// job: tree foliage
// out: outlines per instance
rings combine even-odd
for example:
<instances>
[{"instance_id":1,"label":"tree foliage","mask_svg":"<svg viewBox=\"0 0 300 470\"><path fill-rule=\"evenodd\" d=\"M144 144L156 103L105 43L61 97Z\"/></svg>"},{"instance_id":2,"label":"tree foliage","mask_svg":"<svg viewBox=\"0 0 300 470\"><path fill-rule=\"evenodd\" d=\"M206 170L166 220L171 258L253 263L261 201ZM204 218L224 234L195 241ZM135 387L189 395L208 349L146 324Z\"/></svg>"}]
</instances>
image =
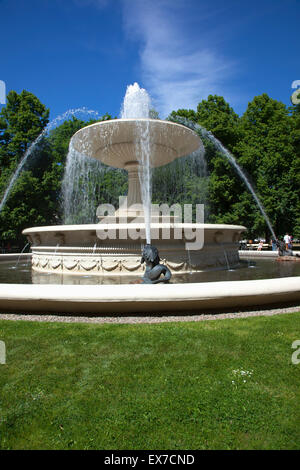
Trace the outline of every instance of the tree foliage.
<instances>
[{"instance_id":1,"label":"tree foliage","mask_svg":"<svg viewBox=\"0 0 300 470\"><path fill-rule=\"evenodd\" d=\"M278 237L283 235L286 231L293 233L295 237L300 237L300 222L300 118L299 105L289 109L282 103L272 99L266 93L254 98L248 105L247 110L240 118L222 97L209 95L208 99L198 104L197 111L187 110L181 110L172 113L173 117L177 115L185 117L201 125L213 133L234 156L259 197ZM215 149L211 142L204 141L210 176L209 183L209 222L236 223L245 225L248 229L248 236L269 236L268 228L264 219L247 188L225 157Z\"/></svg>"}]
</instances>

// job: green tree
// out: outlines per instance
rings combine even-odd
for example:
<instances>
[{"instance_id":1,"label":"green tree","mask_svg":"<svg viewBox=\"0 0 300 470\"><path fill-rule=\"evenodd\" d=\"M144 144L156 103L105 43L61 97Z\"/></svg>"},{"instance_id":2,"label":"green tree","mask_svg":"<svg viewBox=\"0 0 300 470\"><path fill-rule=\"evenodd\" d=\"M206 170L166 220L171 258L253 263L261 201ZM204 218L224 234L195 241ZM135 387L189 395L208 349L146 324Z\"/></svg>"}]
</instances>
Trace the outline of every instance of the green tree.
<instances>
[{"instance_id":1,"label":"green tree","mask_svg":"<svg viewBox=\"0 0 300 470\"><path fill-rule=\"evenodd\" d=\"M31 145L49 122L49 110L30 92L23 90L19 95L14 91L10 91L7 96L7 104L0 113L0 162L1 168L5 167L14 168L30 145Z\"/></svg>"},{"instance_id":2,"label":"green tree","mask_svg":"<svg viewBox=\"0 0 300 470\"><path fill-rule=\"evenodd\" d=\"M292 110L287 109L284 104L270 98L266 93L254 98L241 118L233 110L223 97L210 95L207 99L200 102L197 107L197 111L181 109L170 114L174 120L178 116L186 118L212 132L215 137L233 154L241 168L254 188L264 207L278 235L283 235L285 231L289 231L298 236L300 229L300 196L299 192L300 184L300 160L299 156L300 142L300 129L299 106L294 106ZM209 221L215 223L239 223L248 227L248 236L269 235L266 223L250 192L222 153L218 152L213 144L208 140L204 138L209 172Z\"/></svg>"},{"instance_id":3,"label":"green tree","mask_svg":"<svg viewBox=\"0 0 300 470\"><path fill-rule=\"evenodd\" d=\"M208 204L209 222L216 223L243 223L242 213L238 210L241 193L241 182L235 171L223 154L218 151L210 141L204 138L203 140L206 152L207 163L210 177L208 190L209 190ZM231 151L233 151L240 137L240 119L233 109L221 96L213 95L209 95L207 99L200 102L197 107L196 118L196 122L212 133L223 145Z\"/></svg>"},{"instance_id":4,"label":"green tree","mask_svg":"<svg viewBox=\"0 0 300 470\"><path fill-rule=\"evenodd\" d=\"M295 204L295 208L293 233L294 237L300 239L300 104L290 107L291 121L292 119L293 129L291 135L294 152L294 157L291 162L290 173L293 182L296 199ZM300 98L300 93L298 97Z\"/></svg>"},{"instance_id":5,"label":"green tree","mask_svg":"<svg viewBox=\"0 0 300 470\"><path fill-rule=\"evenodd\" d=\"M267 94L263 94L254 98L241 118L241 138L235 149L240 164L251 176L266 211L273 225L277 235L282 235L287 231L293 231L295 212L299 203L299 185L297 189L297 179L294 172L295 160L295 151L292 138L293 124L289 111L283 103L272 99Z\"/></svg>"},{"instance_id":6,"label":"green tree","mask_svg":"<svg viewBox=\"0 0 300 470\"><path fill-rule=\"evenodd\" d=\"M7 104L2 110L0 114L0 194L2 196L10 179L15 171L18 164L28 148L37 138L46 126L49 120L49 110L31 93L25 90L18 94L12 90L7 96ZM39 221L38 213L32 210L34 201L39 199L38 194L38 189L39 185L38 176L34 176L29 169L21 177L13 189L10 199L0 215L0 232L2 244L7 240L18 243L22 237L20 233L26 220L35 220ZM40 143L40 149L45 149L45 140Z\"/></svg>"},{"instance_id":7,"label":"green tree","mask_svg":"<svg viewBox=\"0 0 300 470\"><path fill-rule=\"evenodd\" d=\"M220 140L227 149L232 150L240 138L239 123L239 117L225 100L223 97L215 95L209 95L207 99L200 102L197 107L196 121L208 130L212 132L214 136Z\"/></svg>"},{"instance_id":8,"label":"green tree","mask_svg":"<svg viewBox=\"0 0 300 470\"><path fill-rule=\"evenodd\" d=\"M73 118L50 132L48 137L40 138L30 155L21 173L13 187L6 203L0 215L0 233L2 246L8 241L21 247L25 241L21 231L28 226L59 224L62 218L60 193L66 158L71 137L79 129L96 121L86 122ZM10 92L7 101L7 105L0 114L0 167L1 171L0 184L3 193L18 164L28 148L42 132L48 122L49 110L31 93L24 91L19 95L15 92ZM106 114L100 120L111 119L111 116Z\"/></svg>"}]
</instances>

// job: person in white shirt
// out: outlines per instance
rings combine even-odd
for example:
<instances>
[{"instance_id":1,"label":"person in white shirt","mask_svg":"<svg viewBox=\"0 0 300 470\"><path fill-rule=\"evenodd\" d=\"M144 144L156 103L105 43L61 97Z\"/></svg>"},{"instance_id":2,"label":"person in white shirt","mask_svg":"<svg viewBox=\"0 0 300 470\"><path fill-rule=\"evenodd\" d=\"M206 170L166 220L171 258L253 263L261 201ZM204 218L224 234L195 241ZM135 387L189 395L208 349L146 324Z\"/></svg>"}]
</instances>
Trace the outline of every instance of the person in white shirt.
<instances>
[{"instance_id":1,"label":"person in white shirt","mask_svg":"<svg viewBox=\"0 0 300 470\"><path fill-rule=\"evenodd\" d=\"M289 246L291 242L291 238L287 232L286 235L284 237L284 241L286 246L286 250L290 249L289 248Z\"/></svg>"}]
</instances>

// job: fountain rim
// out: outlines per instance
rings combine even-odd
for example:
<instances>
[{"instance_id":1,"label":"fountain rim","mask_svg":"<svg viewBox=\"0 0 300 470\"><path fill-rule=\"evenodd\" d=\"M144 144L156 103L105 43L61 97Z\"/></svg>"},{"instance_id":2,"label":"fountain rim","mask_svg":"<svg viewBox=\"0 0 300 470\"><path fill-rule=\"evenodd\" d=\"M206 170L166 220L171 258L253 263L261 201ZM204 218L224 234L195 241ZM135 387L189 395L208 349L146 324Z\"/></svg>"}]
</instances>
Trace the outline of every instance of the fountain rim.
<instances>
[{"instance_id":1,"label":"fountain rim","mask_svg":"<svg viewBox=\"0 0 300 470\"><path fill-rule=\"evenodd\" d=\"M178 128L183 129L189 134L194 136L198 138L199 142L199 147L203 145L200 136L193 130L188 127L178 123L171 121L164 120L160 119L146 118L117 118L103 121L99 121L84 127L76 131L73 135L70 141L70 145L72 145L72 140L78 135L82 133L88 129L95 128L100 126L103 127L113 125L116 123L129 123L148 122L155 123L160 125L162 124L168 127L173 128L177 127Z\"/></svg>"},{"instance_id":2,"label":"fountain rim","mask_svg":"<svg viewBox=\"0 0 300 470\"><path fill-rule=\"evenodd\" d=\"M195 135L199 137L200 141L201 140L197 133L195 131L184 125L176 122L161 119L145 118L114 118L116 119L111 119L100 121L90 124L87 126L83 127L75 132L72 137L81 132L82 130L94 127L101 125L103 125L103 126L118 122L144 122L163 123L170 126L182 128Z\"/></svg>"},{"instance_id":3,"label":"fountain rim","mask_svg":"<svg viewBox=\"0 0 300 470\"><path fill-rule=\"evenodd\" d=\"M227 281L181 284L148 285L144 284L138 285L122 284L118 286L118 293L116 297L116 285L60 285L0 284L0 299L1 311L51 312L62 313L72 313L76 315L95 314L106 317L108 313L124 315L126 313L143 313L148 312L151 316L164 311L167 315L180 311L187 315L212 310L220 313L229 308L236 309L261 306L273 306L285 303L298 302L300 298L299 277L289 277L287 278L235 281Z\"/></svg>"},{"instance_id":4,"label":"fountain rim","mask_svg":"<svg viewBox=\"0 0 300 470\"><path fill-rule=\"evenodd\" d=\"M60 232L67 231L65 232L82 231L89 231L94 230L96 231L102 228L106 228L108 224L111 228L124 228L124 226L133 228L136 227L144 226L144 222L139 222L133 223L129 222L125 224L109 224L104 223L90 224L66 225L41 226L25 228L21 233L25 235L37 232ZM244 231L248 229L244 226L239 225L219 224L205 224L207 223L199 224L195 223L191 224L185 223L162 223L158 222L150 225L156 227L168 226L181 227L204 228L207 230L225 230L227 229L239 231Z\"/></svg>"}]
</instances>

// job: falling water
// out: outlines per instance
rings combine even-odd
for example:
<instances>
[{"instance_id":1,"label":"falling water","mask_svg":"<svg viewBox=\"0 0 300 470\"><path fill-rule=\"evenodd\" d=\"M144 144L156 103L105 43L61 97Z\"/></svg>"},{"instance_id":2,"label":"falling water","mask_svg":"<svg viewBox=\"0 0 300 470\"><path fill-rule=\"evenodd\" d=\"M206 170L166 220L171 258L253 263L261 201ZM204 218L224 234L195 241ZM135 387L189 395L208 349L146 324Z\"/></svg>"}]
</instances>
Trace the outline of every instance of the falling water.
<instances>
[{"instance_id":1,"label":"falling water","mask_svg":"<svg viewBox=\"0 0 300 470\"><path fill-rule=\"evenodd\" d=\"M103 166L98 160L87 157L78 152L70 145L69 151L67 156L65 169L62 186L63 223L66 224L78 224L95 222L96 206L96 192L98 176Z\"/></svg>"},{"instance_id":2,"label":"falling water","mask_svg":"<svg viewBox=\"0 0 300 470\"><path fill-rule=\"evenodd\" d=\"M207 204L209 185L209 179L204 149L201 145L198 150L186 156L174 160L168 164L161 167L157 167L153 169L152 182L153 200L157 203L166 202L170 207L174 204L183 204L191 201L191 192L193 195L193 204L204 204L205 212L205 219L207 221L209 205Z\"/></svg>"},{"instance_id":3,"label":"falling water","mask_svg":"<svg viewBox=\"0 0 300 470\"><path fill-rule=\"evenodd\" d=\"M24 252L27 247L27 245L28 247L30 243L28 243L30 242L26 243L21 252L18 258L17 262L15 266L15 268L17 268L20 261L21 256Z\"/></svg>"},{"instance_id":4,"label":"falling water","mask_svg":"<svg viewBox=\"0 0 300 470\"><path fill-rule=\"evenodd\" d=\"M42 138L46 136L49 131L55 128L58 124L74 115L82 114L97 118L99 116L97 111L90 110L84 107L83 108L71 109L67 111L63 114L58 116L49 123L48 124L37 138L29 147L26 151L19 164L8 185L5 192L3 197L0 203L0 212L1 212L7 200L14 185L25 165L29 158L32 154L42 139Z\"/></svg>"},{"instance_id":5,"label":"falling water","mask_svg":"<svg viewBox=\"0 0 300 470\"><path fill-rule=\"evenodd\" d=\"M139 177L141 188L141 195L143 204L146 235L146 240L150 245L151 239L151 214L152 192L152 170L150 164L150 154L151 150L150 145L149 122L145 121L144 123L139 123L138 126L140 137L140 141L138 144L139 171Z\"/></svg>"},{"instance_id":6,"label":"falling water","mask_svg":"<svg viewBox=\"0 0 300 470\"><path fill-rule=\"evenodd\" d=\"M151 139L148 121L141 121L137 123L137 135L136 152L139 163L139 176L141 188L141 193L144 211L145 226L147 243L151 243L151 230L150 226L151 214L152 190L152 173L150 164L151 146ZM132 85L128 85L123 103L121 114L121 118L126 119L141 119L150 117L151 104L151 100L146 90L142 88L136 83Z\"/></svg>"},{"instance_id":7,"label":"falling water","mask_svg":"<svg viewBox=\"0 0 300 470\"><path fill-rule=\"evenodd\" d=\"M179 116L176 116L176 120L189 127L200 132L203 137L207 137L214 145L227 159L234 168L240 177L244 182L251 193L260 211L263 216L274 239L277 239L273 228L269 219L261 202L255 192L251 184L244 173L234 157L211 132L206 130L205 128L200 125Z\"/></svg>"},{"instance_id":8,"label":"falling water","mask_svg":"<svg viewBox=\"0 0 300 470\"><path fill-rule=\"evenodd\" d=\"M192 269L193 270L192 264L191 257L191 256L189 248L187 248L187 254L188 262L189 270L189 274L192 275L193 273Z\"/></svg>"}]
</instances>

